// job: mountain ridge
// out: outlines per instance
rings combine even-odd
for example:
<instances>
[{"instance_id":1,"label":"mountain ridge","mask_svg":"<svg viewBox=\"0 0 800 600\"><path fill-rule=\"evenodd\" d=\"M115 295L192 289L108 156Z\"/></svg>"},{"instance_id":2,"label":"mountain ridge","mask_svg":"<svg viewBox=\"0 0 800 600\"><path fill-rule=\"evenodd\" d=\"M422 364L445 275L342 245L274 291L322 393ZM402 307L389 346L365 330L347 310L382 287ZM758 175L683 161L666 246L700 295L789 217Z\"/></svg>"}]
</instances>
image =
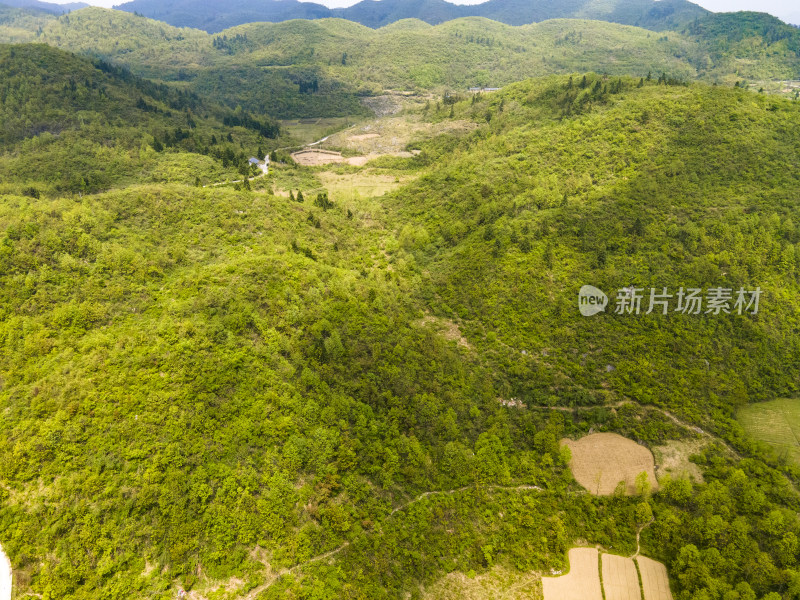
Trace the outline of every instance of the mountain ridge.
<instances>
[{"instance_id":1,"label":"mountain ridge","mask_svg":"<svg viewBox=\"0 0 800 600\"><path fill-rule=\"evenodd\" d=\"M0 4L0 6L7 6L13 8L17 8L38 10L57 15L59 15L90 6L89 4L82 2L74 2L63 4L52 3L39 0L3 0Z\"/></svg>"},{"instance_id":2,"label":"mountain ridge","mask_svg":"<svg viewBox=\"0 0 800 600\"><path fill-rule=\"evenodd\" d=\"M266 0L258 5L242 0L206 4L202 9L189 0L131 0L114 8L161 20L173 25L199 28L214 33L235 25L259 21L277 22L295 19L342 18L377 28L405 18L417 18L431 24L437 24L462 17L481 16L512 25L522 25L557 18L587 18L643 27L655 30L673 29L711 13L701 7L686 0L616 0L610 4L593 0L569 0L563 3L552 0L489 0L481 4L459 5L442 0L362 0L351 7L330 9L320 4L295 0Z\"/></svg>"}]
</instances>

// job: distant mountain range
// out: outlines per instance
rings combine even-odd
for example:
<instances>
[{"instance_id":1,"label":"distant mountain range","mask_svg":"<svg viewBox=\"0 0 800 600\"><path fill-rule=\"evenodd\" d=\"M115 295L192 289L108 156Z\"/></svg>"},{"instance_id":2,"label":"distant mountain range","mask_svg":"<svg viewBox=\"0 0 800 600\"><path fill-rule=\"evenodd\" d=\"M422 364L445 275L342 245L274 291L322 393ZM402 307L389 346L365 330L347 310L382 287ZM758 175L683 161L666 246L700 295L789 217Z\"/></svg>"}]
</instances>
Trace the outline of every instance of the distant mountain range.
<instances>
[{"instance_id":1,"label":"distant mountain range","mask_svg":"<svg viewBox=\"0 0 800 600\"><path fill-rule=\"evenodd\" d=\"M415 18L431 24L436 24L462 17L479 16L512 25L521 25L557 18L580 18L600 20L658 30L675 29L709 13L705 9L686 0L491 0L475 5L458 5L442 0L364 0L348 8L330 9L320 4L290 0L217 0L201 3L195 0L132 0L115 8L166 22L174 26L198 28L213 33L236 25L259 21L278 22L294 19L344 18L373 28L381 27L402 19Z\"/></svg>"},{"instance_id":2,"label":"distant mountain range","mask_svg":"<svg viewBox=\"0 0 800 600\"><path fill-rule=\"evenodd\" d=\"M37 0L1 0L0 6L6 6L14 8L21 8L34 9L58 15L90 6L82 2L76 2L64 4L59 4L44 2Z\"/></svg>"}]
</instances>

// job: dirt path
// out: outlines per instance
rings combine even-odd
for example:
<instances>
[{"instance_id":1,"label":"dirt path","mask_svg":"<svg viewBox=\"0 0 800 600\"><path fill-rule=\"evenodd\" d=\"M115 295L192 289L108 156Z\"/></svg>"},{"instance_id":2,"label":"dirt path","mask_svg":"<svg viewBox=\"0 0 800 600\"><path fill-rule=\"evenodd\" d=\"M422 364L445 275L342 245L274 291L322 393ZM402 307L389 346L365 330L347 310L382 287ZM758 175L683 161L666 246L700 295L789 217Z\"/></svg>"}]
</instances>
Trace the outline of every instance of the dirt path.
<instances>
[{"instance_id":1,"label":"dirt path","mask_svg":"<svg viewBox=\"0 0 800 600\"><path fill-rule=\"evenodd\" d=\"M264 591L272 585L279 579L285 575L290 574L301 569L306 566L319 561L332 557L342 551L349 546L349 542L346 542L337 548L326 553L319 555L288 569L283 569L272 576L268 581L247 593L245 596L241 597L242 600L254 600L260 593Z\"/></svg>"},{"instance_id":2,"label":"dirt path","mask_svg":"<svg viewBox=\"0 0 800 600\"><path fill-rule=\"evenodd\" d=\"M633 559L640 555L640 536L642 531L653 523L654 523L655 519L653 518L647 523L638 527L636 537L636 541L637 545L635 554L634 554L629 558Z\"/></svg>"},{"instance_id":3,"label":"dirt path","mask_svg":"<svg viewBox=\"0 0 800 600\"><path fill-rule=\"evenodd\" d=\"M12 571L10 561L4 553L1 544L0 546L0 600L10 600L12 591Z\"/></svg>"},{"instance_id":4,"label":"dirt path","mask_svg":"<svg viewBox=\"0 0 800 600\"><path fill-rule=\"evenodd\" d=\"M334 556L348 547L350 543L345 541L342 545L330 551L312 558L287 569L283 569L273 575L263 584L252 590L245 595L239 597L239 600L254 600L261 593L270 587L283 576L296 572L311 564L321 561ZM476 488L476 485L472 485L451 490L431 491L423 493L392 510L386 518L390 518L395 514L428 497L438 495L449 495ZM494 485L483 488L487 490L508 490L515 491L530 490L542 492L546 490L540 487L531 485L507 486Z\"/></svg>"}]
</instances>

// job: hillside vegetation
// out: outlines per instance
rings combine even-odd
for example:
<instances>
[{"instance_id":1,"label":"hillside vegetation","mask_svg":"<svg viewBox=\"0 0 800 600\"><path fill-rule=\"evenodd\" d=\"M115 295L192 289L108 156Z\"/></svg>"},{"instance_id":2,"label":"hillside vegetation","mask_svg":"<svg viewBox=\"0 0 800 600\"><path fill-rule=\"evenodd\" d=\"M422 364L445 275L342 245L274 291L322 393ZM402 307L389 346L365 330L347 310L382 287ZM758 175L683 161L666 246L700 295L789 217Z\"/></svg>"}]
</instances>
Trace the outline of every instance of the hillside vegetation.
<instances>
[{"instance_id":1,"label":"hillside vegetation","mask_svg":"<svg viewBox=\"0 0 800 600\"><path fill-rule=\"evenodd\" d=\"M191 182L235 176L237 168L260 149L264 153L274 146L279 131L276 122L259 120L201 100L195 95L140 79L121 69L100 61L92 61L43 45L0 45L0 166L4 188L20 190L19 185L29 184L28 193L37 195L44 190L82 192L104 189L121 182L144 181L163 182L170 181Z\"/></svg>"},{"instance_id":2,"label":"hillside vegetation","mask_svg":"<svg viewBox=\"0 0 800 600\"><path fill-rule=\"evenodd\" d=\"M681 32L656 33L639 28L588 20L552 20L518 28L481 18L457 19L434 27L417 20L404 20L377 30L339 19L247 24L211 36L196 29L181 29L124 12L90 8L46 21L27 21L18 15L4 25L0 23L0 41L37 41L124 65L140 76L170 82L228 105L278 118L327 117L366 113L358 98L388 89L411 89L421 91L462 91L474 86L500 87L527 77L592 70L613 75L661 75L688 80L699 78L731 85L742 80L792 79L800 76L800 32L769 16L741 13L731 16L713 15L686 26Z\"/></svg>"},{"instance_id":3,"label":"hillside vegetation","mask_svg":"<svg viewBox=\"0 0 800 600\"><path fill-rule=\"evenodd\" d=\"M425 120L468 119L477 126L413 145L416 157L378 159L369 168L414 181L385 197L341 200L325 193L319 172L282 165L252 190L152 183L146 170L94 194L57 187L45 168L25 176L44 193L24 195L22 182L0 187L0 346L0 528L21 589L50 598L173 598L179 584L209 598L405 598L453 571L483 573L498 565L514 571L565 569L565 550L579 538L631 555L641 525L644 552L669 565L677 598L798 597L799 472L749 441L733 419L734 407L750 401L798 394L799 144L800 104L737 89L590 74L525 81L495 94L427 106ZM70 71L92 110L75 116L53 144L80 125L88 137L111 112L100 89L139 126L130 148L147 141L149 128L187 115L167 103L193 97L134 80L44 46L2 47L6 100L19 88L34 102L13 101L17 123L3 143L6 156L46 135L26 128L50 104L71 115ZM696 425L736 448L742 460L720 441L696 458L706 482L664 481L655 495L643 483L636 496L591 497L573 482L559 438L613 430L650 446L699 436ZM582 283L595 284L613 296L620 287L760 287L765 290L759 314L578 315L577 292ZM191 108L201 138L214 133L217 116ZM272 192L288 181L303 189L304 202ZM235 143L246 144L253 130L233 129ZM342 37L356 25L333 21ZM683 426L656 408L667 409L691 426Z\"/></svg>"}]
</instances>

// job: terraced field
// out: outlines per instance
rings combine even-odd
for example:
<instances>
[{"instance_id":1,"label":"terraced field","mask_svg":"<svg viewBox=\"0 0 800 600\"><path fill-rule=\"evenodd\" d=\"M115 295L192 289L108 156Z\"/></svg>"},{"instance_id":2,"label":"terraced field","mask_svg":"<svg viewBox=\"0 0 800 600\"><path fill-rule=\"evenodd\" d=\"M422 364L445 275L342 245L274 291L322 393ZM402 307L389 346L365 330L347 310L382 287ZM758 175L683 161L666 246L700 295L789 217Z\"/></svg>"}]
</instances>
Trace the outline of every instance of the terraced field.
<instances>
[{"instance_id":1,"label":"terraced field","mask_svg":"<svg viewBox=\"0 0 800 600\"><path fill-rule=\"evenodd\" d=\"M645 600L672 600L666 567L662 563L637 555L638 571L633 558L604 553L599 554L597 548L572 548L569 552L569 561L570 569L567 574L556 577L542 577L542 584L544 600L598 600L602 597L606 600L641 600L643 591ZM599 575L602 567L602 579Z\"/></svg>"}]
</instances>

